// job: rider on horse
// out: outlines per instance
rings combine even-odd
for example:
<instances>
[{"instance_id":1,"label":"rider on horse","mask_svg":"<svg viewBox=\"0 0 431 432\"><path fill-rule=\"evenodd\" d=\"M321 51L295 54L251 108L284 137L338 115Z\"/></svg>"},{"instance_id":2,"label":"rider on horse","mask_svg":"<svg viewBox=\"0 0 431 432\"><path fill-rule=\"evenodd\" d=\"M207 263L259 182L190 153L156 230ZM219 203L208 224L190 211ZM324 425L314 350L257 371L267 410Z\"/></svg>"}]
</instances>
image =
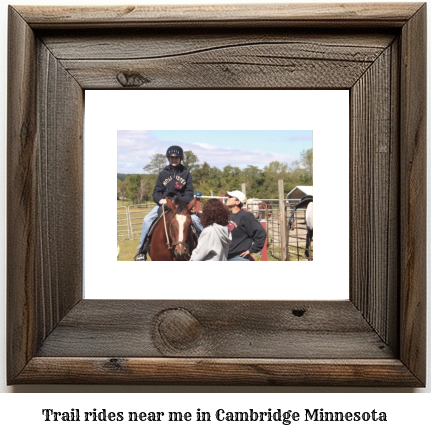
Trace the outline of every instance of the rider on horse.
<instances>
[{"instance_id":1,"label":"rider on horse","mask_svg":"<svg viewBox=\"0 0 431 432\"><path fill-rule=\"evenodd\" d=\"M138 248L138 253L135 258L136 261L145 261L148 252L147 235L150 228L155 219L157 219L159 206L166 204L166 197L174 195L189 204L194 198L194 191L191 173L181 163L184 157L184 150L180 147L176 145L169 147L166 152L166 156L168 160L169 164L160 172L155 185L153 193L153 201L157 204L144 219L142 229L140 242ZM192 222L199 235L203 228L197 215L192 214Z\"/></svg>"}]
</instances>

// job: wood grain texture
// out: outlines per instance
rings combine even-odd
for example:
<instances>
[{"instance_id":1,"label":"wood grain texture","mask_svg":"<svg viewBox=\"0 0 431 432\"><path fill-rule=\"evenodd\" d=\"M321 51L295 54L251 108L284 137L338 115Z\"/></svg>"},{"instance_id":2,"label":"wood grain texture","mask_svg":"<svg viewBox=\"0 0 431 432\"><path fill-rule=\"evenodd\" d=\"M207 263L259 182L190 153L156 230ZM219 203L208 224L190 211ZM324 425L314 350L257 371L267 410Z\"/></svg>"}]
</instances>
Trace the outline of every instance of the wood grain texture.
<instances>
[{"instance_id":1,"label":"wood grain texture","mask_svg":"<svg viewBox=\"0 0 431 432\"><path fill-rule=\"evenodd\" d=\"M106 301L84 300L73 309L47 338L37 356L58 357L86 357L92 355L99 357L113 356L134 357L155 357L160 355L196 357L263 358L392 358L394 354L363 318L362 314L349 302L318 302L198 301ZM186 311L199 325L199 337L190 344L173 344L159 336L160 328L155 326L161 311ZM184 328L180 322L175 331L181 336Z\"/></svg>"},{"instance_id":2,"label":"wood grain texture","mask_svg":"<svg viewBox=\"0 0 431 432\"><path fill-rule=\"evenodd\" d=\"M9 81L8 116L11 120L8 129L8 354L8 372L15 376L34 355L50 332L82 296L82 208L83 180L82 175L83 91L76 82L38 40L33 37L31 28L10 8L9 23Z\"/></svg>"},{"instance_id":3,"label":"wood grain texture","mask_svg":"<svg viewBox=\"0 0 431 432\"><path fill-rule=\"evenodd\" d=\"M276 31L268 34L257 31L212 33L193 31L165 33L156 38L153 32L125 36L121 33L110 36L108 43L113 49L106 50L107 43L98 33L67 37L59 41L49 35L41 37L49 50L58 55L65 69L71 73L84 89L117 88L238 88L307 88L311 81L316 88L351 88L393 40L395 36L394 31L368 35L346 33L337 38L330 32L317 34L308 32L302 33Z\"/></svg>"},{"instance_id":4,"label":"wood grain texture","mask_svg":"<svg viewBox=\"0 0 431 432\"><path fill-rule=\"evenodd\" d=\"M8 47L8 96L7 161L8 165L7 176L8 185L7 192L7 228L8 232L7 243L7 307L8 329L7 349L8 361L8 376L16 376L34 355L36 350L36 340L34 330L34 319L36 312L35 294L33 289L34 275L36 265L34 252L36 241L35 218L37 207L37 196L35 192L35 182L36 174L35 167L36 113L35 39L32 32L27 25L14 10L9 9Z\"/></svg>"},{"instance_id":5,"label":"wood grain texture","mask_svg":"<svg viewBox=\"0 0 431 432\"><path fill-rule=\"evenodd\" d=\"M112 30L108 33L102 30L74 31L70 30L59 35L54 34L50 31L37 31L40 39L58 60L132 60L157 59L194 54L208 51L252 45L264 51L267 45L280 44L289 44L295 47L292 51L296 57L306 59L312 57L322 60L355 61L375 61L378 56L394 40L396 32L392 29L360 33L347 29L336 32L321 29L317 32L312 30L280 28L268 32L263 29L229 29L219 32L198 28L191 29L161 30L156 32L142 29Z\"/></svg>"},{"instance_id":6,"label":"wood grain texture","mask_svg":"<svg viewBox=\"0 0 431 432\"><path fill-rule=\"evenodd\" d=\"M9 21L8 121L8 383L250 384L275 385L424 386L425 380L425 115L425 6L420 4L358 4L246 6L131 8L127 7L99 8L11 7ZM82 301L82 146L83 90L92 88L266 88L349 89L351 97L350 182L350 300L345 302L145 301ZM111 29L104 37L100 28Z\"/></svg>"},{"instance_id":7,"label":"wood grain texture","mask_svg":"<svg viewBox=\"0 0 431 432\"><path fill-rule=\"evenodd\" d=\"M397 137L396 119L399 107L392 99L397 94L393 92L392 71L394 62L398 63L398 56L394 55L394 51L390 45L373 64L351 90L351 154L350 177L351 190L350 231L350 273L351 279L350 298L384 341L388 341L390 328L397 328L397 314L396 303L389 300L395 294L392 288L398 284L397 249L398 218L396 204L399 200L398 181L396 169L399 143ZM395 351L397 345L392 345Z\"/></svg>"},{"instance_id":8,"label":"wood grain texture","mask_svg":"<svg viewBox=\"0 0 431 432\"><path fill-rule=\"evenodd\" d=\"M426 4L419 10L403 29L401 41L401 59L403 73L401 79L401 138L402 142L400 159L401 191L401 236L400 240L401 314L400 341L401 347L400 357L421 380L425 380L425 356L419 355L426 340L426 181L426 88Z\"/></svg>"},{"instance_id":9,"label":"wood grain texture","mask_svg":"<svg viewBox=\"0 0 431 432\"><path fill-rule=\"evenodd\" d=\"M58 28L72 27L76 28L119 27L158 27L165 26L172 28L195 26L196 21L202 27L212 25L219 26L246 26L250 27L278 25L305 27L350 27L354 26L387 27L401 27L417 10L421 3L371 3L345 4L296 3L286 4L215 5L150 6L88 7L52 7L42 8L29 6L25 7L19 7L19 12L28 23L35 29Z\"/></svg>"},{"instance_id":10,"label":"wood grain texture","mask_svg":"<svg viewBox=\"0 0 431 432\"><path fill-rule=\"evenodd\" d=\"M38 310L44 323L43 338L47 336L62 318L81 297L82 293L83 241L83 116L84 92L74 79L62 66L43 44L39 42L37 54L38 88L38 124L37 157L35 161L37 172L36 182L38 203L37 220L37 240L35 254L39 263L35 270L35 289L38 293ZM67 286L67 290L60 289Z\"/></svg>"},{"instance_id":11,"label":"wood grain texture","mask_svg":"<svg viewBox=\"0 0 431 432\"><path fill-rule=\"evenodd\" d=\"M423 384L414 377L405 365L400 360L346 360L328 359L324 360L254 359L226 359L218 358L210 359L190 358L96 358L44 358L34 357L15 383L84 384L115 384L226 385L260 385L273 386L277 385L294 386L340 386L391 387L395 386L418 387Z\"/></svg>"}]
</instances>

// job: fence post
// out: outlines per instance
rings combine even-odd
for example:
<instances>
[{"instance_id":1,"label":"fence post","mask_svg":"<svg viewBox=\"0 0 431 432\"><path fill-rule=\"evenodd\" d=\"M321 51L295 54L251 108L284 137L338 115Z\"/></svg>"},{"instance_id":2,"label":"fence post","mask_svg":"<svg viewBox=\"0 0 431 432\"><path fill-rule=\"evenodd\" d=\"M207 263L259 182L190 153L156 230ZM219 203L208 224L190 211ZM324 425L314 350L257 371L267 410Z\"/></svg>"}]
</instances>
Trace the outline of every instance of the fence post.
<instances>
[{"instance_id":1,"label":"fence post","mask_svg":"<svg viewBox=\"0 0 431 432\"><path fill-rule=\"evenodd\" d=\"M267 252L267 237L265 240L264 246L261 251L261 260L264 261L268 261ZM262 226L265 230L267 233L266 226L266 221L263 221L262 219L261 224Z\"/></svg>"},{"instance_id":2,"label":"fence post","mask_svg":"<svg viewBox=\"0 0 431 432\"><path fill-rule=\"evenodd\" d=\"M241 188L242 194L243 192L245 196L246 194L246 183L241 183Z\"/></svg>"},{"instance_id":3,"label":"fence post","mask_svg":"<svg viewBox=\"0 0 431 432\"><path fill-rule=\"evenodd\" d=\"M281 253L282 261L285 261L287 256L286 243L286 218L285 214L284 195L284 183L281 178L278 182L279 201L280 217L280 221L281 249Z\"/></svg>"}]
</instances>

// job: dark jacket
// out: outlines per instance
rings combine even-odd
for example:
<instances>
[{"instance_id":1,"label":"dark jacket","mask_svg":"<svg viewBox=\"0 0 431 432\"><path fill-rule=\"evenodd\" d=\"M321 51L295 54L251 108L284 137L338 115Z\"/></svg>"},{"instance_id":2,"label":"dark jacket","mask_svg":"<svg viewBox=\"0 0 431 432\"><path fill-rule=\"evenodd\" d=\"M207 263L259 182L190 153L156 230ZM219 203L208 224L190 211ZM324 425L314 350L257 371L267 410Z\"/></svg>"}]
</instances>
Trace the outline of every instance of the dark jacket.
<instances>
[{"instance_id":1,"label":"dark jacket","mask_svg":"<svg viewBox=\"0 0 431 432\"><path fill-rule=\"evenodd\" d=\"M230 222L233 226L232 233L232 241L229 248L229 259L233 256L238 255L247 250L251 253L256 253L262 250L266 237L266 231L253 215L252 213L241 209L239 212L230 214Z\"/></svg>"},{"instance_id":2,"label":"dark jacket","mask_svg":"<svg viewBox=\"0 0 431 432\"><path fill-rule=\"evenodd\" d=\"M188 203L193 200L194 192L192 178L190 172L181 164L177 167L173 167L168 165L159 173L153 193L153 199L156 204L159 204L159 201L164 198L170 193L177 195L181 199Z\"/></svg>"}]
</instances>

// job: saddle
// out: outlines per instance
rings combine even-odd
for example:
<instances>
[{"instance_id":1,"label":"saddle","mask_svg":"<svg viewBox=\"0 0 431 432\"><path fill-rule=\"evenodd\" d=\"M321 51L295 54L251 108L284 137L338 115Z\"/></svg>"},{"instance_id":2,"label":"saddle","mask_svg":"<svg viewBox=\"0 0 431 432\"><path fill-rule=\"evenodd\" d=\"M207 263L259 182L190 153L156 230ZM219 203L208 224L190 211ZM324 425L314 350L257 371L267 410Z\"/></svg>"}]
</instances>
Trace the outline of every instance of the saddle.
<instances>
[{"instance_id":1,"label":"saddle","mask_svg":"<svg viewBox=\"0 0 431 432\"><path fill-rule=\"evenodd\" d=\"M310 202L313 202L313 196L311 195L304 195L299 202L295 207L295 210L300 208L304 208L307 207Z\"/></svg>"},{"instance_id":2,"label":"saddle","mask_svg":"<svg viewBox=\"0 0 431 432\"><path fill-rule=\"evenodd\" d=\"M313 202L313 196L311 195L306 195L301 198L301 199L293 208L291 212L291 214L288 220L288 229L291 225L293 220L294 220L294 216L297 209L306 208L310 202Z\"/></svg>"},{"instance_id":3,"label":"saddle","mask_svg":"<svg viewBox=\"0 0 431 432\"><path fill-rule=\"evenodd\" d=\"M141 248L138 252L138 254L145 254L145 255L149 253L151 244L151 240L154 229L159 220L163 217L163 212L162 210L163 206L160 206L158 210L158 216L152 223L147 234L146 238L141 247Z\"/></svg>"}]
</instances>

